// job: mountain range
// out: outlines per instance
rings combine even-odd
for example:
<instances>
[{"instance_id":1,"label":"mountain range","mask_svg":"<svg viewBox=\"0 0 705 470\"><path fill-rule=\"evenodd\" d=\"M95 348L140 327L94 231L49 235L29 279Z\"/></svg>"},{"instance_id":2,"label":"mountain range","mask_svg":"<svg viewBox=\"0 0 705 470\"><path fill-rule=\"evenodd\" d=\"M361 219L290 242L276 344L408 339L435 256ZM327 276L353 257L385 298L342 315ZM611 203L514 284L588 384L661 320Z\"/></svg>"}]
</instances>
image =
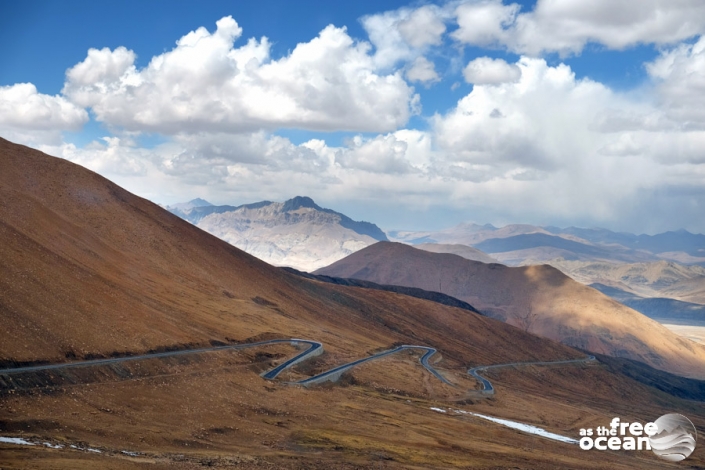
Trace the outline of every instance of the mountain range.
<instances>
[{"instance_id":1,"label":"mountain range","mask_svg":"<svg viewBox=\"0 0 705 470\"><path fill-rule=\"evenodd\" d=\"M490 262L478 255L478 251L494 261L510 266L550 265L585 285L596 286L603 292L639 311L659 320L674 319L705 322L705 316L697 312L705 312L705 235L695 234L682 230L652 235L638 235L614 232L604 229L559 228L528 225L510 225L500 228L489 225L465 224L435 232L390 232L391 238L420 248L437 252L455 253L468 259Z\"/></svg>"},{"instance_id":2,"label":"mountain range","mask_svg":"<svg viewBox=\"0 0 705 470\"><path fill-rule=\"evenodd\" d=\"M454 227L434 232L393 231L388 234L392 240L413 244L429 243L460 244L471 246L491 255L502 263L510 265L522 265L535 264L558 258L569 260L600 260L632 263L665 260L671 260L683 264L705 264L705 235L692 233L682 230L663 233L655 235L640 235L613 232L605 229L586 229L571 227L565 229L521 224L510 225L500 228L487 224L462 223Z\"/></svg>"},{"instance_id":3,"label":"mountain range","mask_svg":"<svg viewBox=\"0 0 705 470\"><path fill-rule=\"evenodd\" d=\"M705 322L705 280L705 268L698 263L705 247L705 236L681 230L654 235L637 235L600 229L542 227L524 224L499 227L466 223L438 232L390 232L391 237L430 252L456 254L467 259L489 263L501 263L511 266L550 265L585 285L592 286L630 307L660 321ZM269 263L308 272L324 267L378 241L387 241L387 235L374 224L354 221L343 214L318 206L311 198L298 196L283 203L266 201L238 206L215 206L201 198L167 207L173 213L228 242ZM677 263L674 259L685 260L694 264Z\"/></svg>"},{"instance_id":4,"label":"mountain range","mask_svg":"<svg viewBox=\"0 0 705 470\"><path fill-rule=\"evenodd\" d=\"M575 279L586 284L601 284L625 291L643 298L653 298L662 297L687 302L705 304L705 268L698 265L684 265L669 261L642 263L586 262L557 259L547 263L566 273Z\"/></svg>"},{"instance_id":5,"label":"mountain range","mask_svg":"<svg viewBox=\"0 0 705 470\"><path fill-rule=\"evenodd\" d=\"M383 231L372 223L355 221L340 213L320 207L309 197L298 196L281 203L265 201L237 206L213 205L202 199L195 199L189 202L167 206L168 210L208 232L249 253L268 263L278 266L287 266L306 271L311 271L329 264L373 243L388 239Z\"/></svg>"},{"instance_id":6,"label":"mountain range","mask_svg":"<svg viewBox=\"0 0 705 470\"><path fill-rule=\"evenodd\" d=\"M444 297L371 284L309 278L269 265L85 168L0 138L0 367L61 365L92 359L133 358L134 362L101 362L69 368L0 375L0 468L195 468L212 467L309 469L482 467L656 469L663 465L654 455L615 452L591 461L578 446L557 442L468 415L454 415L449 408L526 423L566 436L577 437L580 428L605 424L615 415L641 417L676 412L687 415L701 430L704 425L702 383L669 374L627 359L604 358L594 362L551 367L537 366L510 367L487 373L498 393L490 398L479 392L480 384L467 374L468 367L519 362L583 359L586 353L475 312L471 306L454 307L443 303ZM421 353L409 351L367 363L343 374L338 383L307 387L286 384L405 343L438 348L430 363L452 386L441 381L419 364ZM320 341L325 346L322 355L296 365L273 381L259 375L302 351L299 338ZM561 279L552 268L509 268L489 263L484 269L523 273L540 286ZM520 282L510 276L494 288L497 298L523 295ZM240 350L222 348L279 338L285 343ZM178 352L179 356L136 359L139 354ZM699 350L695 347L676 370L684 372ZM705 461L696 451L688 463L701 467ZM654 351L660 358L673 343L667 341ZM462 258L406 248L428 256ZM197 353L193 350L218 346L218 350ZM25 439L39 444L31 446L15 444Z\"/></svg>"}]
</instances>

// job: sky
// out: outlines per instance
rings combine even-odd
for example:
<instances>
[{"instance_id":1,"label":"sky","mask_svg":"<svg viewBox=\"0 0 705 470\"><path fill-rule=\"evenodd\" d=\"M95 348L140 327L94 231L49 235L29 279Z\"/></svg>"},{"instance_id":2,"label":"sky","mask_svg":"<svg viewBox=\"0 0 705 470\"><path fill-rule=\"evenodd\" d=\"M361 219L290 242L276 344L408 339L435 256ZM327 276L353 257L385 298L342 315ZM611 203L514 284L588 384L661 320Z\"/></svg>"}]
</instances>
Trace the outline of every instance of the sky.
<instances>
[{"instance_id":1,"label":"sky","mask_svg":"<svg viewBox=\"0 0 705 470\"><path fill-rule=\"evenodd\" d=\"M301 194L357 220L372 221L385 230L435 230L464 222L594 227L638 233L657 233L680 228L705 233L705 2L698 0L640 0L638 9L632 0L545 0L516 2L491 0L329 2L309 0L209 1L0 1L0 136L85 166L141 196L164 205L201 197L215 204L237 205L265 200L282 201Z\"/></svg>"}]
</instances>

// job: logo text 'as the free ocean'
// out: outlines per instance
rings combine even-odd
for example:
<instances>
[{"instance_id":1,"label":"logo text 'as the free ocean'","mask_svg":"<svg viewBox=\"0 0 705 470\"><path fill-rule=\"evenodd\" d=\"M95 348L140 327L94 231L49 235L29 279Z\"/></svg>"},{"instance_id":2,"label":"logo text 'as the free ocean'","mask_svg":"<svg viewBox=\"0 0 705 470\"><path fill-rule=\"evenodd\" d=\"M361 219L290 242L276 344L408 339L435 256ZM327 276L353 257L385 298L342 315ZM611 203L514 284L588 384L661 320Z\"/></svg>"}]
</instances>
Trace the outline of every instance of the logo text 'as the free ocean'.
<instances>
[{"instance_id":1,"label":"logo text 'as the free ocean'","mask_svg":"<svg viewBox=\"0 0 705 470\"><path fill-rule=\"evenodd\" d=\"M672 413L660 417L654 422L650 422L644 425L638 422L629 423L616 417L612 420L609 426L599 426L595 428L584 428L580 430L580 447L584 450L626 450L630 451L639 450L651 450L663 459L676 462L687 458L694 450L697 438L697 432L691 421L683 415Z\"/></svg>"}]
</instances>

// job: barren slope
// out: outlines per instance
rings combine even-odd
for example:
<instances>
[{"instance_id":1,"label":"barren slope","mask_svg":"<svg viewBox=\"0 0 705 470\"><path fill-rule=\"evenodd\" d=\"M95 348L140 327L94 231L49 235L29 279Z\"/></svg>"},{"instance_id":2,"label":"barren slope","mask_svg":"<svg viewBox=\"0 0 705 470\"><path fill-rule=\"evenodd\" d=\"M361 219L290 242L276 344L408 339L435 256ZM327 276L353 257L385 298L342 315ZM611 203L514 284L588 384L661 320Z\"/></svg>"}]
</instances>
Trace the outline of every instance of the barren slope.
<instances>
[{"instance_id":1,"label":"barren slope","mask_svg":"<svg viewBox=\"0 0 705 470\"><path fill-rule=\"evenodd\" d=\"M380 242L316 272L331 276L356 278L384 284L394 284L440 291L468 302L482 311L531 332L594 352L639 360L660 369L692 377L705 377L705 348L675 335L656 322L592 289L572 280L556 269L546 265L512 268L496 264L485 264L464 259L456 255L430 253L397 243Z\"/></svg>"}]
</instances>

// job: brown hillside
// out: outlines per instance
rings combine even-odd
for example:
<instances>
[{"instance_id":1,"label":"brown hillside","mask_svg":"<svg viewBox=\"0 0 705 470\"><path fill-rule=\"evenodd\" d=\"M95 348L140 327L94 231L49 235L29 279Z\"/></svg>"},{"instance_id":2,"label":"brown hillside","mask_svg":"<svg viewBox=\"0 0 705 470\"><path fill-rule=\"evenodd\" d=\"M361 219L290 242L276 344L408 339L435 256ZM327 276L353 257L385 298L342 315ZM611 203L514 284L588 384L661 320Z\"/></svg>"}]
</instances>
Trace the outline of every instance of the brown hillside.
<instances>
[{"instance_id":1,"label":"brown hillside","mask_svg":"<svg viewBox=\"0 0 705 470\"><path fill-rule=\"evenodd\" d=\"M512 268L497 264L485 264L465 259L455 255L430 253L397 243L381 242L353 254L325 268L318 270L316 274L363 279L382 284L394 284L438 291L465 300L484 312L530 332L597 353L639 360L657 368L682 375L701 378L705 377L705 347L675 335L656 322L592 289L572 280L554 268L546 265Z\"/></svg>"},{"instance_id":2,"label":"brown hillside","mask_svg":"<svg viewBox=\"0 0 705 470\"><path fill-rule=\"evenodd\" d=\"M208 234L151 203L124 190L100 176L75 164L0 140L0 338L0 361L62 361L69 357L145 351L158 347L245 339L265 333L312 338L324 342L327 350L340 350L352 356L399 341L432 343L457 358L470 363L532 357L573 356L580 355L551 342L537 346L535 338L474 314L388 293L338 287L302 279L276 269ZM482 344L495 335L510 341L491 352L468 344Z\"/></svg>"}]
</instances>

